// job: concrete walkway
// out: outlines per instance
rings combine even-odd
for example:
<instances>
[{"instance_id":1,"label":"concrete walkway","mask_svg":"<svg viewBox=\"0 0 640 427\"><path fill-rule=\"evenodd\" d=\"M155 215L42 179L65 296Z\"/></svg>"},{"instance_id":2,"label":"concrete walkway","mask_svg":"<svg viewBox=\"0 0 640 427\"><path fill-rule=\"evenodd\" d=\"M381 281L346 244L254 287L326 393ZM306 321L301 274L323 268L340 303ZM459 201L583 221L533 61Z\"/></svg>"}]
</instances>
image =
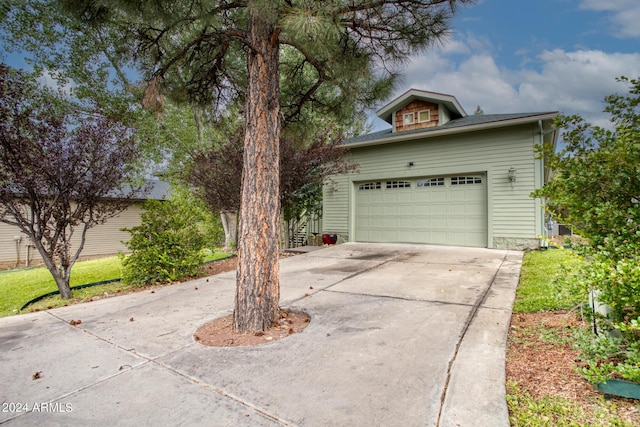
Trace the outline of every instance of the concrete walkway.
<instances>
[{"instance_id":1,"label":"concrete walkway","mask_svg":"<svg viewBox=\"0 0 640 427\"><path fill-rule=\"evenodd\" d=\"M215 348L202 346L191 337L199 325L232 312L235 281L234 272L148 291L37 313L0 319L0 424L11 426L163 426L488 426L509 426L504 387L504 354L512 304L522 258L522 252L418 245L345 244L281 260L281 307L306 311L313 319L302 333L255 347ZM83 321L75 327L68 323L73 320Z\"/></svg>"}]
</instances>

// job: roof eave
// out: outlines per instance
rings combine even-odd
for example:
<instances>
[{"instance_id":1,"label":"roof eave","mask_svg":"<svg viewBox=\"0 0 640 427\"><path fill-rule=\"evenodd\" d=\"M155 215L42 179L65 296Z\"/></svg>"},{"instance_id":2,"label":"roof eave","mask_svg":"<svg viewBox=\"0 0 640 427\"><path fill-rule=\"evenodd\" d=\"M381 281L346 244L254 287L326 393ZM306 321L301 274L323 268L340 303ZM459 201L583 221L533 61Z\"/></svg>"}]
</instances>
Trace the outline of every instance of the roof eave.
<instances>
[{"instance_id":1,"label":"roof eave","mask_svg":"<svg viewBox=\"0 0 640 427\"><path fill-rule=\"evenodd\" d=\"M392 122L391 118L394 112L397 111L410 102L415 99L423 99L432 101L448 106L446 107L454 113L463 117L467 115L463 108L458 101L453 95L442 94L434 92L424 91L416 89L410 89L405 92L378 110L377 109L376 115L381 119L390 124Z\"/></svg>"},{"instance_id":2,"label":"roof eave","mask_svg":"<svg viewBox=\"0 0 640 427\"><path fill-rule=\"evenodd\" d=\"M410 141L419 139L430 138L468 132L486 130L537 122L539 120L552 120L559 114L556 112L535 115L514 119L510 119L458 127L407 134L401 132L395 133L388 137L375 140L358 142L345 144L345 148L354 148L387 144L385 143Z\"/></svg>"}]
</instances>

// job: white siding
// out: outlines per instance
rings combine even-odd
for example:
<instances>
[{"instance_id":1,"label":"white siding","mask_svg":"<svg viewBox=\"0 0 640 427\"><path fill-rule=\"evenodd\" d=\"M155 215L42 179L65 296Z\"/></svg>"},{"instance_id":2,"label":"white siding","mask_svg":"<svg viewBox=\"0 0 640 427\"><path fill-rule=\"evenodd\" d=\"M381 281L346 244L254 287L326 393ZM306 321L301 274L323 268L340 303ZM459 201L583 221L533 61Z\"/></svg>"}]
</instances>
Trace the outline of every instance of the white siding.
<instances>
[{"instance_id":1,"label":"white siding","mask_svg":"<svg viewBox=\"0 0 640 427\"><path fill-rule=\"evenodd\" d=\"M536 178L534 145L538 137L536 124L530 124L426 139L407 142L398 142L351 149L351 155L359 165L359 173L333 178L340 186L339 191L332 194L325 190L324 224L327 231L353 233L354 212L353 191L353 182L377 179L400 178L413 178L422 176L447 175L462 173L486 173L487 180L488 238L487 247L496 247L495 239L537 239L541 232L540 227L536 222L536 202L529 195L535 188ZM512 184L509 179L508 170L512 167L517 170L517 180ZM414 166L407 166L410 161L414 162ZM347 234L344 240L350 240Z\"/></svg>"}]
</instances>

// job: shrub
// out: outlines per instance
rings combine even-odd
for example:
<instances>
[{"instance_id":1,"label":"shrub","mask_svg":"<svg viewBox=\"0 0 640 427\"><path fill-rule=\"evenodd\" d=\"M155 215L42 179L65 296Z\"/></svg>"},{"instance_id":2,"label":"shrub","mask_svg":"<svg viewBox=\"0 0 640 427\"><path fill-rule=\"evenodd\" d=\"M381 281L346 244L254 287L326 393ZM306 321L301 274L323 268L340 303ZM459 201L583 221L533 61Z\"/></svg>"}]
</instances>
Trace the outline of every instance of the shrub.
<instances>
[{"instance_id":1,"label":"shrub","mask_svg":"<svg viewBox=\"0 0 640 427\"><path fill-rule=\"evenodd\" d=\"M594 291L598 303L603 304L607 307L606 315L594 313L598 335L588 334L579 337L577 347L582 352L582 358L588 366L579 370L590 381L601 382L611 375L635 381L640 381L640 297L640 254L621 259L612 258L608 252L601 251L589 258L575 273L564 280L566 284L575 288L581 288L584 295ZM626 253L634 252L627 247Z\"/></svg>"},{"instance_id":2,"label":"shrub","mask_svg":"<svg viewBox=\"0 0 640 427\"><path fill-rule=\"evenodd\" d=\"M121 255L123 259L122 279L126 282L139 285L161 282L169 282L194 275L199 271L203 260L202 251L204 244L204 238L199 228L201 217L199 210L191 205L177 201L166 201L162 202L150 200L145 203L145 211L142 215L140 225L124 231L131 232L131 239L125 244L132 253L127 256Z\"/></svg>"}]
</instances>

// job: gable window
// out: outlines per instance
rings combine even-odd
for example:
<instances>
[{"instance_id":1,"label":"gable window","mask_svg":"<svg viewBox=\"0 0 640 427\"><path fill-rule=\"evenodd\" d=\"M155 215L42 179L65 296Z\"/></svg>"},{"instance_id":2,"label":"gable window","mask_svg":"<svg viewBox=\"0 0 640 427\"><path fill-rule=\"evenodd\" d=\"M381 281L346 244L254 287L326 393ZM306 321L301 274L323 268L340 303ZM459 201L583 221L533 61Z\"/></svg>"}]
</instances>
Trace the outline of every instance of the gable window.
<instances>
[{"instance_id":1,"label":"gable window","mask_svg":"<svg viewBox=\"0 0 640 427\"><path fill-rule=\"evenodd\" d=\"M408 181L387 181L386 183L386 187L387 189L400 188L410 188L412 184Z\"/></svg>"},{"instance_id":2,"label":"gable window","mask_svg":"<svg viewBox=\"0 0 640 427\"><path fill-rule=\"evenodd\" d=\"M414 124L414 114L413 112L411 113L404 113L403 116L403 125L409 125Z\"/></svg>"},{"instance_id":3,"label":"gable window","mask_svg":"<svg viewBox=\"0 0 640 427\"><path fill-rule=\"evenodd\" d=\"M430 115L430 110L423 110L418 112L418 122L420 123L427 122L431 120Z\"/></svg>"},{"instance_id":4,"label":"gable window","mask_svg":"<svg viewBox=\"0 0 640 427\"><path fill-rule=\"evenodd\" d=\"M438 177L436 178L430 178L419 180L417 182L417 187L425 187L444 186L445 184L444 179L446 178L442 177Z\"/></svg>"},{"instance_id":5,"label":"gable window","mask_svg":"<svg viewBox=\"0 0 640 427\"><path fill-rule=\"evenodd\" d=\"M451 177L451 185L458 185L477 184L481 184L482 182L482 178L477 176L453 176L455 177Z\"/></svg>"},{"instance_id":6,"label":"gable window","mask_svg":"<svg viewBox=\"0 0 640 427\"><path fill-rule=\"evenodd\" d=\"M364 183L359 185L359 190L363 191L366 190L374 190L381 189L381 182L377 181L379 182L372 182Z\"/></svg>"}]
</instances>

